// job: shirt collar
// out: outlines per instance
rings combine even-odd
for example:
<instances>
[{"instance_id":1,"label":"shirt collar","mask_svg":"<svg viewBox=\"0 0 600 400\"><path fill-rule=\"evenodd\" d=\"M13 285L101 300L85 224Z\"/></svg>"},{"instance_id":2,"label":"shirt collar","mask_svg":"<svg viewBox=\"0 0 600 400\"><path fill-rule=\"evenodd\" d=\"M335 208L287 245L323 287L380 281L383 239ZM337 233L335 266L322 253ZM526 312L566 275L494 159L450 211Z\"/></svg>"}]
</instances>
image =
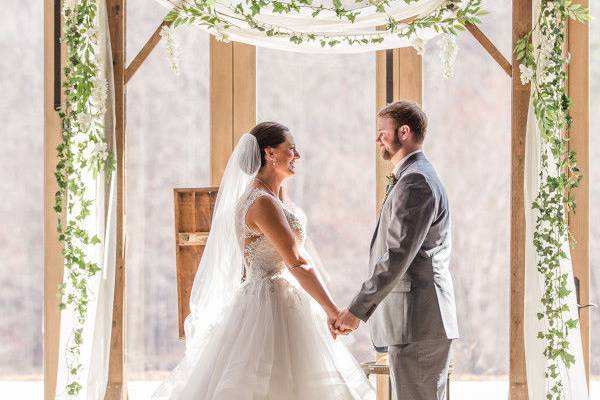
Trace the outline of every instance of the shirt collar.
<instances>
[{"instance_id":1,"label":"shirt collar","mask_svg":"<svg viewBox=\"0 0 600 400\"><path fill-rule=\"evenodd\" d=\"M393 173L394 175L398 175L397 174L400 169L405 163L409 158L415 154L422 152L422 149L419 149L407 155L402 159L394 166Z\"/></svg>"}]
</instances>

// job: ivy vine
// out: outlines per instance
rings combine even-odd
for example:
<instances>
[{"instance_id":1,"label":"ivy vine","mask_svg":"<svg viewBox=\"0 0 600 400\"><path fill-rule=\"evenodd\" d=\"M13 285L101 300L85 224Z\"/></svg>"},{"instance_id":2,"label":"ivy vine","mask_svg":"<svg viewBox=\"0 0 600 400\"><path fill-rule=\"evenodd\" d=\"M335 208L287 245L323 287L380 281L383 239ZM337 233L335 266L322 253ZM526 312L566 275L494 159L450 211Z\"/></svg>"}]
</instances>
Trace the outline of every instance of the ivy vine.
<instances>
[{"instance_id":1,"label":"ivy vine","mask_svg":"<svg viewBox=\"0 0 600 400\"><path fill-rule=\"evenodd\" d=\"M220 3L218 10L214 0L188 0L180 3L164 18L166 22L172 23L174 27L187 24L195 24L203 27L221 40L228 41L227 31L238 24L245 25L270 37L286 37L294 44L318 41L322 47L332 47L344 42L350 45L365 45L384 42L384 34L392 34L410 39L419 40L418 34L420 30L431 28L438 32L455 35L464 30L467 23L476 24L480 23L479 17L483 15L482 0L447 0L439 7L428 14L408 20L400 20L388 15L387 22L379 31L356 33L330 32L299 32L284 26L262 22L255 18L266 10L278 14L299 14L309 11L313 18L326 11L334 13L337 18L353 23L358 15L358 11L344 7L341 0L334 0L331 7L324 6L321 2L317 5L311 0L242 0L232 9ZM391 0L369 0L365 3L374 7L378 13L386 14ZM408 4L417 0L402 0ZM356 1L361 4L362 0Z\"/></svg>"},{"instance_id":2,"label":"ivy vine","mask_svg":"<svg viewBox=\"0 0 600 400\"><path fill-rule=\"evenodd\" d=\"M87 198L86 174L96 177L102 172L113 171L115 159L109 154L104 135L104 121L107 97L107 81L102 77L103 69L99 58L97 8L96 0L65 0L62 5L63 23L63 33L61 39L66 48L63 89L64 103L58 112L62 123L61 141L57 148L58 157L55 174L58 189L55 195L55 209L58 219L57 230L62 249L65 276L59 288L60 308L73 313L73 327L66 346L65 361L67 365L68 376L65 391L70 396L76 396L83 387L79 381L83 366L80 360L84 325L88 311L89 294L88 281L101 270L97 263L90 261L89 251L102 242L99 238L86 230L85 223L91 212L95 200Z\"/></svg>"},{"instance_id":3,"label":"ivy vine","mask_svg":"<svg viewBox=\"0 0 600 400\"><path fill-rule=\"evenodd\" d=\"M531 83L531 93L534 113L542 136L542 149L539 193L531 206L537 213L533 242L538 256L537 270L543 279L543 292L541 296L542 311L537 314L538 319L545 320L543 331L538 332L537 337L544 342L544 355L547 361L545 371L547 400L560 400L565 398L564 386L560 372L563 367L569 369L576 359L570 351L569 332L577 327L578 319L569 318L570 310L566 300L570 293L567 273L561 273L560 262L568 258L564 246L571 241L568 222L568 213L576 210L572 192L580 184L581 175L577 166L576 155L568 146L569 139L565 133L571 125L570 109L571 101L566 91L567 72L565 67L569 62L569 55L564 52L568 21L572 19L581 22L589 21L589 11L569 0L542 0L540 14L533 23L533 28L517 42L514 50L520 63L521 80L523 84ZM539 35L539 43L533 41L534 34Z\"/></svg>"}]
</instances>

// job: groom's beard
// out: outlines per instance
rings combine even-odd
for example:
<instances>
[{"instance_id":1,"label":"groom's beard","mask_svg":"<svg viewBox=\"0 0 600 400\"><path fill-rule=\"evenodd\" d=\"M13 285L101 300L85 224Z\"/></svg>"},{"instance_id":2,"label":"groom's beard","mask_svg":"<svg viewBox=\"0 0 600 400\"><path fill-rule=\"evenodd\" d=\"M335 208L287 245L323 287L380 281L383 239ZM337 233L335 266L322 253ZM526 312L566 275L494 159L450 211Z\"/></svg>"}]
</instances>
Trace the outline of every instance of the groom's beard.
<instances>
[{"instance_id":1,"label":"groom's beard","mask_svg":"<svg viewBox=\"0 0 600 400\"><path fill-rule=\"evenodd\" d=\"M390 145L385 145L381 147L381 155L383 159L387 161L391 160L394 155L402 148L402 144L398 139L397 137L394 137L394 143Z\"/></svg>"}]
</instances>

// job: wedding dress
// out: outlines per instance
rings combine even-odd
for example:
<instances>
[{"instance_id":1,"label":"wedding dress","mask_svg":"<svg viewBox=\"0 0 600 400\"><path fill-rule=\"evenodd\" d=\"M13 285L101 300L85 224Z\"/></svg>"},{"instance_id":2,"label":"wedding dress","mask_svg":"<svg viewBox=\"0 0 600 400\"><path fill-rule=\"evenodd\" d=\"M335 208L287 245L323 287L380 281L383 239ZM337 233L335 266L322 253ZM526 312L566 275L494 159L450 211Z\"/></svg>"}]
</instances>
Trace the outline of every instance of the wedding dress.
<instances>
[{"instance_id":1,"label":"wedding dress","mask_svg":"<svg viewBox=\"0 0 600 400\"><path fill-rule=\"evenodd\" d=\"M246 214L251 205L261 196L271 196L282 208L300 248L306 239L306 217L295 208L285 204L266 191L248 184L232 210L235 223L234 233L241 250L241 283L237 285L214 318L214 322L200 336L191 326L203 326L201 316L190 316L198 322L186 321L186 332L192 334L185 358L154 394L153 399L210 400L370 400L375 398L374 391L357 362L341 342L333 340L328 330L325 314L318 304L302 289L284 264L282 258L274 247L262 233L253 231L245 222Z\"/></svg>"}]
</instances>

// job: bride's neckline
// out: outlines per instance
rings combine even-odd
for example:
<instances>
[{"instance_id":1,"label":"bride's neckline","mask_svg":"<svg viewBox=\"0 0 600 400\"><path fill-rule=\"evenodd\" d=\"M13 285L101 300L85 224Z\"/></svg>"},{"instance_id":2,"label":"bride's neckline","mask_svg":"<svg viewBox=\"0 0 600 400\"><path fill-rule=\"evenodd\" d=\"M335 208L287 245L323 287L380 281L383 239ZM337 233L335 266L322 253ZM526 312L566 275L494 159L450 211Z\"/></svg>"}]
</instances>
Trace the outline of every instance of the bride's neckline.
<instances>
[{"instance_id":1,"label":"bride's neckline","mask_svg":"<svg viewBox=\"0 0 600 400\"><path fill-rule=\"evenodd\" d=\"M263 180L257 177L255 177L255 181L259 183L263 188L263 190L266 189L266 191L274 197L280 200L278 196L273 191ZM259 189L258 187L255 188Z\"/></svg>"},{"instance_id":2,"label":"bride's neckline","mask_svg":"<svg viewBox=\"0 0 600 400\"><path fill-rule=\"evenodd\" d=\"M265 192L266 194L272 197L277 200L284 210L288 210L288 206L282 199L277 196L270 190L263 187L263 185L258 186L254 185L253 184L252 189L252 190Z\"/></svg>"}]
</instances>

